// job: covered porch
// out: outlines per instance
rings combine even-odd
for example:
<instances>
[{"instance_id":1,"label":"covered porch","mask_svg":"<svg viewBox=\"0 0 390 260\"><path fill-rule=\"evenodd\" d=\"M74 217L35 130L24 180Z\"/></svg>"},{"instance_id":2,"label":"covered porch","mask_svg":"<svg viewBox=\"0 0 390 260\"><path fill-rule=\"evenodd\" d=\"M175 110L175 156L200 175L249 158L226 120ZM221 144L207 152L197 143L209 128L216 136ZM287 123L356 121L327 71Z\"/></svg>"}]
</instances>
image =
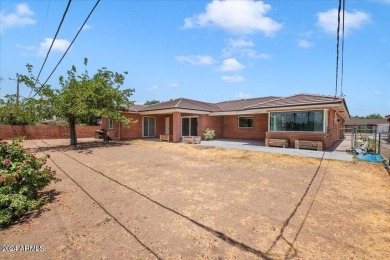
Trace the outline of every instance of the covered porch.
<instances>
[{"instance_id":1,"label":"covered porch","mask_svg":"<svg viewBox=\"0 0 390 260\"><path fill-rule=\"evenodd\" d=\"M182 142L182 137L191 136L199 136L203 139L202 133L205 129L210 128L214 129L217 138L222 138L222 117L211 117L206 113L190 113L193 111L187 111L183 112L173 111L170 114L169 111L160 111L162 112L157 114L155 110L153 113L141 113L142 121L142 137L143 139L163 137L163 141Z\"/></svg>"}]
</instances>

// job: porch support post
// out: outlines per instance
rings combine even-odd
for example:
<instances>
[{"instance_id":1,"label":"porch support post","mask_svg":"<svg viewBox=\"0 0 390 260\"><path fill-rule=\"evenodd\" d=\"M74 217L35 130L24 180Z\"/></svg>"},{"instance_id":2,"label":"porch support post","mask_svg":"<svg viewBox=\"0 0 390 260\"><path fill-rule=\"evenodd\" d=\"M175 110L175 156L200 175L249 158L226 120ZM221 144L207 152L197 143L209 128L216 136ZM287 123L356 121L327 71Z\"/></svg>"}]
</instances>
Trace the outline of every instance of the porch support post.
<instances>
[{"instance_id":1,"label":"porch support post","mask_svg":"<svg viewBox=\"0 0 390 260\"><path fill-rule=\"evenodd\" d=\"M173 112L173 121L172 130L173 138L173 142L181 142L181 113L179 112Z\"/></svg>"}]
</instances>

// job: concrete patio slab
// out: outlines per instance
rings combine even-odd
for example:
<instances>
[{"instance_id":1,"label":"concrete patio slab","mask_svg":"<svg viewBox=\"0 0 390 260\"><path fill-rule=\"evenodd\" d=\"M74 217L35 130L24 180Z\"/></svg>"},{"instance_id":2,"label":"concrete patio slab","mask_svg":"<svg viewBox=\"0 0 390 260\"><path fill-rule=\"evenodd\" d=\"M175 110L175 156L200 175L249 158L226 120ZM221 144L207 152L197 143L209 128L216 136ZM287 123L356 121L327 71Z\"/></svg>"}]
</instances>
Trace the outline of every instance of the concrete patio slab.
<instances>
[{"instance_id":1,"label":"concrete patio slab","mask_svg":"<svg viewBox=\"0 0 390 260\"><path fill-rule=\"evenodd\" d=\"M352 155L345 152L333 150L331 151L320 151L297 149L289 148L267 147L265 146L264 141L254 140L230 139L218 139L216 140L206 141L202 141L200 145L209 146L229 148L234 149L254 151L274 153L298 156L317 158L321 158L333 160L352 161L353 159Z\"/></svg>"}]
</instances>

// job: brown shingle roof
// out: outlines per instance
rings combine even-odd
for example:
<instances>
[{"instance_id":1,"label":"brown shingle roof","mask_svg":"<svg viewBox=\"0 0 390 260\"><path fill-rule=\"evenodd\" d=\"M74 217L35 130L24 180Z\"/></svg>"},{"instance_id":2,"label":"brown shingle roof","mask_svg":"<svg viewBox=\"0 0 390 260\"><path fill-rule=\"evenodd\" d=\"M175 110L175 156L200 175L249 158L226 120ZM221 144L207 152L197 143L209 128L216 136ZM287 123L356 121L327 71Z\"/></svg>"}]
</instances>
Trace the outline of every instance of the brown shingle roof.
<instances>
[{"instance_id":1,"label":"brown shingle roof","mask_svg":"<svg viewBox=\"0 0 390 260\"><path fill-rule=\"evenodd\" d=\"M277 97L273 96L257 98L245 99L220 102L213 104L184 98L180 98L152 105L134 105L129 107L129 110L133 112L141 112L170 109L185 109L197 111L216 112L241 111L256 109L261 109L283 107L305 106L323 104L331 104L344 102L343 98L335 98L332 96L317 95L309 94L300 94L287 97Z\"/></svg>"},{"instance_id":2,"label":"brown shingle roof","mask_svg":"<svg viewBox=\"0 0 390 260\"><path fill-rule=\"evenodd\" d=\"M132 104L134 105L130 105L128 108L129 112L138 112L143 109L149 106L147 105L142 105Z\"/></svg>"},{"instance_id":3,"label":"brown shingle roof","mask_svg":"<svg viewBox=\"0 0 390 260\"><path fill-rule=\"evenodd\" d=\"M267 102L273 100L281 98L279 97L270 96L268 97L255 98L227 101L216 103L214 104L216 105L223 111L236 111L245 110L245 108L256 104Z\"/></svg>"},{"instance_id":4,"label":"brown shingle roof","mask_svg":"<svg viewBox=\"0 0 390 260\"><path fill-rule=\"evenodd\" d=\"M347 125L376 125L376 126L380 124L386 124L388 123L386 119L366 119L350 118L352 119L347 119L344 124Z\"/></svg>"},{"instance_id":5,"label":"brown shingle roof","mask_svg":"<svg viewBox=\"0 0 390 260\"><path fill-rule=\"evenodd\" d=\"M271 100L247 107L245 108L248 109L259 109L264 108L283 107L308 105L323 104L339 103L342 102L342 99L338 97L328 96L323 95L303 94L297 94L299 95L295 95L287 97Z\"/></svg>"},{"instance_id":6,"label":"brown shingle roof","mask_svg":"<svg viewBox=\"0 0 390 260\"><path fill-rule=\"evenodd\" d=\"M216 112L221 110L219 107L214 104L205 102L198 101L184 98L178 98L180 99L176 99L152 105L150 105L146 107L139 111L148 111L157 110L168 109L177 108L193 110L202 111Z\"/></svg>"}]
</instances>

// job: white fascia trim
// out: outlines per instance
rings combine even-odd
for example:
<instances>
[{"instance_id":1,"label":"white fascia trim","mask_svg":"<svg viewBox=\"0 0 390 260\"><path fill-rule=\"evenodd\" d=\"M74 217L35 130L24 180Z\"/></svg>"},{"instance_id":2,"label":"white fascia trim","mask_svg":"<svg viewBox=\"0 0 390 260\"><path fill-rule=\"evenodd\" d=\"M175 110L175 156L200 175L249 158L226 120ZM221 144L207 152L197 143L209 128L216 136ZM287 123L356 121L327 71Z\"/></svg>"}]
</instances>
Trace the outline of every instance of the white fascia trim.
<instances>
[{"instance_id":1,"label":"white fascia trim","mask_svg":"<svg viewBox=\"0 0 390 260\"><path fill-rule=\"evenodd\" d=\"M139 112L141 116L142 115L147 115L164 114L171 114L174 112L186 113L193 114L210 114L210 112L205 111L201 111L185 109L164 109L162 110L157 110L149 111Z\"/></svg>"},{"instance_id":2,"label":"white fascia trim","mask_svg":"<svg viewBox=\"0 0 390 260\"><path fill-rule=\"evenodd\" d=\"M340 108L340 105L342 105L338 103L336 104L324 104L305 106L300 106L284 107L270 108L265 111L268 112L280 112L291 111L308 110L312 110L316 108L320 108L316 110L323 110L327 108Z\"/></svg>"}]
</instances>

